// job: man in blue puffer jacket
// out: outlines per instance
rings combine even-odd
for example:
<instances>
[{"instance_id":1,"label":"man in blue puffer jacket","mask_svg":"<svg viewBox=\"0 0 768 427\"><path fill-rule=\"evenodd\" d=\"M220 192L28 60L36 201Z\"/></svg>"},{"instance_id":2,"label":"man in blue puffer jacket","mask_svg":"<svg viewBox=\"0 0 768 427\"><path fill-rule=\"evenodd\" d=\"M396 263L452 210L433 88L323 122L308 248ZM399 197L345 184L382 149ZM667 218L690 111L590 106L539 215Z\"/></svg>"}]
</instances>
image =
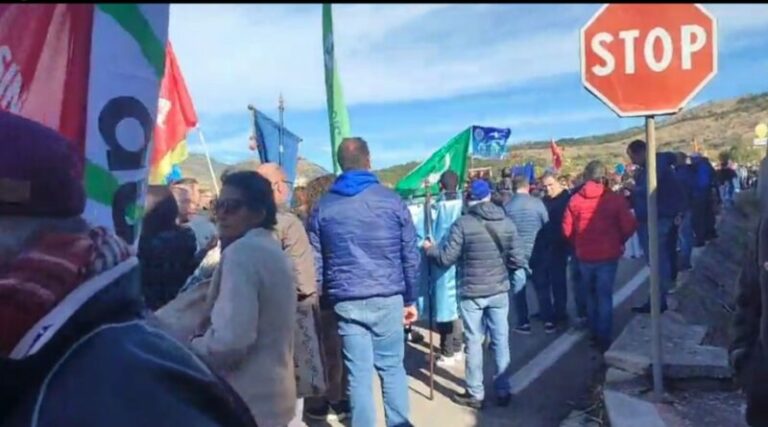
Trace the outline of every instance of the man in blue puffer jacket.
<instances>
[{"instance_id":1,"label":"man in blue puffer jacket","mask_svg":"<svg viewBox=\"0 0 768 427\"><path fill-rule=\"evenodd\" d=\"M336 180L329 193L319 200L311 215L309 223L309 237L315 253L315 266L322 290L333 305L338 318L345 364L348 374L348 393L350 397L352 427L376 426L374 402L371 392L374 365L381 379L387 426L410 427L407 377L404 368L404 338L403 323L412 323L417 315L414 304L417 298L420 259L416 231L408 208L397 194L379 183L375 175L370 172L370 156L366 141L360 138L345 138L338 149L338 160L343 172Z\"/></svg>"}]
</instances>

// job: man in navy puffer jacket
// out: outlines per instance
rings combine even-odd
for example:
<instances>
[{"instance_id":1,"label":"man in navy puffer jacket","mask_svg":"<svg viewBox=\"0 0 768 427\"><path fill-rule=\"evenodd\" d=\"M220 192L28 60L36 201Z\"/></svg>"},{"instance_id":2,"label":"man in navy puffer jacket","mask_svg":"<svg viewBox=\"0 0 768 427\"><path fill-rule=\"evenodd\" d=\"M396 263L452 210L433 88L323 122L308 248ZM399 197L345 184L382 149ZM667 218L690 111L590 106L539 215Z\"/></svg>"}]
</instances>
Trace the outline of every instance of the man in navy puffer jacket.
<instances>
[{"instance_id":1,"label":"man in navy puffer jacket","mask_svg":"<svg viewBox=\"0 0 768 427\"><path fill-rule=\"evenodd\" d=\"M381 377L387 426L410 427L407 377L403 363L405 343L403 325L415 321L417 313L414 304L417 298L420 258L415 227L407 206L396 193L380 184L370 169L370 156L366 141L360 138L345 138L339 148L338 159L343 172L336 180L329 193L319 200L311 215L309 223L309 238L315 252L315 264L322 291L333 305L338 318L345 364L348 374L348 389L353 427L366 427L377 425L373 398L371 394L374 365Z\"/></svg>"}]
</instances>

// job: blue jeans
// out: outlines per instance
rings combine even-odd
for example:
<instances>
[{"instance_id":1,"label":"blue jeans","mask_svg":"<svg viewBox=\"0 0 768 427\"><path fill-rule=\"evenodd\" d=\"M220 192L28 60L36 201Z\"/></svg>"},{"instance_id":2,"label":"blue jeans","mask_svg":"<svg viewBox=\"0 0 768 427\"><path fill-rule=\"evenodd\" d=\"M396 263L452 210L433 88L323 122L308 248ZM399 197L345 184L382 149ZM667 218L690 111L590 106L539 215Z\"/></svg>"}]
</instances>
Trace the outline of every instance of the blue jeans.
<instances>
[{"instance_id":1,"label":"blue jeans","mask_svg":"<svg viewBox=\"0 0 768 427\"><path fill-rule=\"evenodd\" d=\"M570 259L570 263L569 267L571 272L571 277L573 285L574 299L577 315L580 318L587 318L587 294L585 286L582 284L580 264L576 257L572 256Z\"/></svg>"},{"instance_id":2,"label":"blue jeans","mask_svg":"<svg viewBox=\"0 0 768 427\"><path fill-rule=\"evenodd\" d=\"M467 391L475 398L479 400L484 400L483 373L483 342L487 331L491 339L491 347L495 356L496 372L494 379L494 386L497 397L510 394L509 369L510 360L508 315L509 309L509 298L505 292L489 297L461 299L459 305L464 327L464 338L467 356L465 362Z\"/></svg>"},{"instance_id":3,"label":"blue jeans","mask_svg":"<svg viewBox=\"0 0 768 427\"><path fill-rule=\"evenodd\" d=\"M389 297L375 297L362 300L348 301L337 303L334 308L338 321L338 329L342 342L343 357L348 376L347 390L350 399L352 427L369 427L377 425L373 394L373 372L375 368L381 380L386 422L386 427L402 427L411 426L408 420L409 414L409 398L407 377L403 363L405 342L403 323L403 299L400 295Z\"/></svg>"},{"instance_id":4,"label":"blue jeans","mask_svg":"<svg viewBox=\"0 0 768 427\"><path fill-rule=\"evenodd\" d=\"M585 288L587 293L587 315L589 328L600 344L607 346L611 343L612 335L613 305L613 287L617 273L618 261L593 263L585 262L579 262L580 267L582 284Z\"/></svg>"},{"instance_id":5,"label":"blue jeans","mask_svg":"<svg viewBox=\"0 0 768 427\"><path fill-rule=\"evenodd\" d=\"M659 218L658 223L657 238L658 242L659 274L661 306L666 308L666 297L667 293L671 288L672 277L671 258L667 243L667 239L669 238L670 230L673 225L673 219L665 218ZM649 257L649 245L648 226L647 222L639 222L637 230L646 263L650 266Z\"/></svg>"},{"instance_id":6,"label":"blue jeans","mask_svg":"<svg viewBox=\"0 0 768 427\"><path fill-rule=\"evenodd\" d=\"M567 266L568 254L564 251L552 251L547 258L546 264L539 265L534 269L533 276L533 281L536 288L536 293L539 304L540 317L543 322L549 322L553 323L565 320L567 319L566 307L567 303Z\"/></svg>"},{"instance_id":7,"label":"blue jeans","mask_svg":"<svg viewBox=\"0 0 768 427\"><path fill-rule=\"evenodd\" d=\"M692 211L687 211L684 216L679 229L679 242L681 262L681 266L685 269L689 269L691 266L691 259L692 249L694 245L694 234L692 222Z\"/></svg>"},{"instance_id":8,"label":"blue jeans","mask_svg":"<svg viewBox=\"0 0 768 427\"><path fill-rule=\"evenodd\" d=\"M527 299L526 287L529 276L525 269L521 268L516 270L515 270L510 274L511 290L515 303L518 320L518 326L530 325L529 314ZM518 287L522 287L519 292L514 292Z\"/></svg>"}]
</instances>

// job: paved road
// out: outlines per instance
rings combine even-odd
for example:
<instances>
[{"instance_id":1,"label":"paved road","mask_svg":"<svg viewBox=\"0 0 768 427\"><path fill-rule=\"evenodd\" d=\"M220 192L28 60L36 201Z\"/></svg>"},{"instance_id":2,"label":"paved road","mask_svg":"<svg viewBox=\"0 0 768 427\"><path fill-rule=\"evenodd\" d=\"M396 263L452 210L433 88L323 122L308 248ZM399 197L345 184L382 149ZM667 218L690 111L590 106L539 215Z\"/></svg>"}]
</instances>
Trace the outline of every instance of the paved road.
<instances>
[{"instance_id":1,"label":"paved road","mask_svg":"<svg viewBox=\"0 0 768 427\"><path fill-rule=\"evenodd\" d=\"M509 408L499 408L492 405L481 411L475 411L455 405L448 396L463 389L464 367L457 365L448 369L435 368L435 397L433 401L428 400L429 390L428 345L407 345L405 365L409 376L411 411L412 421L416 427L438 425L442 427L548 427L557 426L573 409L586 407L589 401L589 389L602 370L602 357L589 347L587 340L572 330L546 335L540 322L533 322L533 335L525 336L510 333L512 385L514 389L520 389ZM647 271L638 260L624 260L619 268L614 295L618 295L629 284L623 293L629 298L615 310L614 332L617 336L630 317L629 307L643 302L647 294ZM493 398L493 390L490 383L493 369L491 354L486 351L484 364L487 396ZM377 404L378 425L385 426L378 383L374 388ZM529 307L532 313L538 311L533 287L528 286ZM344 424L307 422L311 426L339 426ZM513 306L510 311L510 325L516 324ZM569 311L575 313L571 293L569 293ZM435 346L439 337L435 333ZM416 327L425 334L425 329Z\"/></svg>"}]
</instances>

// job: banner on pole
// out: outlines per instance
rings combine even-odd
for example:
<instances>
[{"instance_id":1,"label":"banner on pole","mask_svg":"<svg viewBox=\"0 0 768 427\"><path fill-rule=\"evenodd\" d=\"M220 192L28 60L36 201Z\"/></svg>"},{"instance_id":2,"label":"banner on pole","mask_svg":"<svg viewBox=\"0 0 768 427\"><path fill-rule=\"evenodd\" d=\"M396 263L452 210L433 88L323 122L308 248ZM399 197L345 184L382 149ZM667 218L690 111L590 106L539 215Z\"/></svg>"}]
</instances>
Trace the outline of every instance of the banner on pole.
<instances>
[{"instance_id":1,"label":"banner on pole","mask_svg":"<svg viewBox=\"0 0 768 427\"><path fill-rule=\"evenodd\" d=\"M0 6L0 107L37 121L58 131L72 141L85 160L84 182L88 199L83 217L93 225L106 226L132 245L137 243L147 178L147 166L158 102L158 92L164 68L169 8L168 4L107 4L85 5L59 4L12 4Z\"/></svg>"},{"instance_id":2,"label":"banner on pole","mask_svg":"<svg viewBox=\"0 0 768 427\"><path fill-rule=\"evenodd\" d=\"M511 133L510 128L499 128L476 126L472 126L471 156L475 158L490 159L505 159L507 152L506 146Z\"/></svg>"},{"instance_id":3,"label":"banner on pole","mask_svg":"<svg viewBox=\"0 0 768 427\"><path fill-rule=\"evenodd\" d=\"M283 128L283 138L282 157L280 154L280 125L275 121L262 112L257 110L255 114L255 126L257 137L263 149L263 161L278 164L282 158L282 167L286 174L290 189L289 200L292 198L292 192L297 175L299 143L302 139L284 127Z\"/></svg>"}]
</instances>

